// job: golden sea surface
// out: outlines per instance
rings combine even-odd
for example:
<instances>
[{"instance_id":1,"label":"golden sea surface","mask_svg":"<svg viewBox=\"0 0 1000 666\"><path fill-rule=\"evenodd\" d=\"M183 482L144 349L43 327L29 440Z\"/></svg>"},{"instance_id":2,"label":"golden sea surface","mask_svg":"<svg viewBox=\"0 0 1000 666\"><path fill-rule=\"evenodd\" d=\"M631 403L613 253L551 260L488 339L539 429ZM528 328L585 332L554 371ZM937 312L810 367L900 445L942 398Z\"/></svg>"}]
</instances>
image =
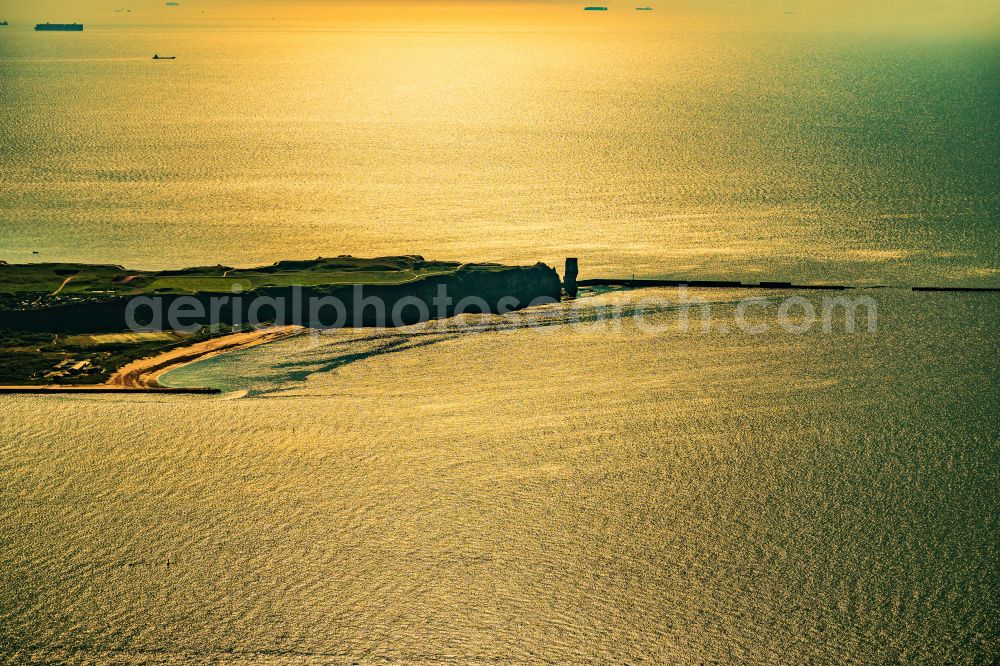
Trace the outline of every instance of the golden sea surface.
<instances>
[{"instance_id":1,"label":"golden sea surface","mask_svg":"<svg viewBox=\"0 0 1000 666\"><path fill-rule=\"evenodd\" d=\"M750 312L769 332L753 336L732 327L743 291L696 292L713 303L711 332L680 331L676 291L586 292L575 303L388 331L341 331L297 338L186 366L162 377L171 386L221 386L221 396L0 396L0 661L47 663L989 663L997 661L997 485L1000 480L996 294L865 290L878 307L877 331L788 333L777 324L777 303ZM657 12L562 14L563 6L474 13L447 22L401 17L312 23L306 11L272 23L255 9L246 21L204 22L181 0L179 23L92 20L81 34L36 34L23 22L0 32L0 261L104 261L143 268L254 264L321 255L417 253L436 259L551 263L579 255L583 275L997 286L1000 273L997 44L984 34L808 29L804 10L780 18L794 27L718 25Z\"/></svg>"},{"instance_id":2,"label":"golden sea surface","mask_svg":"<svg viewBox=\"0 0 1000 666\"><path fill-rule=\"evenodd\" d=\"M20 659L138 663L198 660L216 663L495 662L984 663L996 658L995 577L998 461L996 296L881 292L878 332L786 334L763 309L753 308L752 323L771 325L767 334L723 333L740 293L708 292L716 333L680 332L675 293L644 293L664 300L637 315L629 294L587 294L574 306L554 306L499 318L470 317L428 329L334 332L221 356L165 374L168 385L222 385L221 397L0 397L0 648Z\"/></svg>"},{"instance_id":3,"label":"golden sea surface","mask_svg":"<svg viewBox=\"0 0 1000 666\"><path fill-rule=\"evenodd\" d=\"M0 40L0 215L0 260L92 261L152 269L210 264L245 265L319 256L415 254L459 261L550 262L580 255L585 276L673 276L904 284L1000 285L1000 133L996 112L1000 89L998 41L986 35L717 28L654 12L584 12L560 6L506 11L498 17L454 10L448 21L418 20L383 9L378 21L285 20L173 25L91 24L83 33L34 33L29 25L8 25ZM178 56L174 61L151 61L153 53Z\"/></svg>"}]
</instances>

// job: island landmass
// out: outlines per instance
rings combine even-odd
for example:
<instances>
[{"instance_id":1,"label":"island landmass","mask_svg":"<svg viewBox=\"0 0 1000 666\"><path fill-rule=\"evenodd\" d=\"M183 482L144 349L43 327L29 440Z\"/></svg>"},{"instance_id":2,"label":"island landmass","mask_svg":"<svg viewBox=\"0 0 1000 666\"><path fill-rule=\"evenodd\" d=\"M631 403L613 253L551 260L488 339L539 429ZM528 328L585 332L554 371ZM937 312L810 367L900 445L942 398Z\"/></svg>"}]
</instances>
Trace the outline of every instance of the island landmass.
<instances>
[{"instance_id":1,"label":"island landmass","mask_svg":"<svg viewBox=\"0 0 1000 666\"><path fill-rule=\"evenodd\" d=\"M308 298L335 299L343 304L346 317L339 325L354 327L392 324L354 306L360 292L402 313L400 325L455 314L454 303L474 297L483 311L496 312L523 307L542 299L559 300L563 286L555 270L541 263L530 267L431 261L415 255L366 259L347 256L298 261L282 261L255 269L214 266L158 271L131 270L121 266L60 263L0 264L0 392L171 390L159 385L157 378L171 368L212 356L301 334L311 322L289 321L275 310L266 325L251 325L248 310L258 296L272 303ZM204 305L202 318L194 317L181 330L168 327L134 330L127 315L130 302L139 297L156 298L168 309L180 299ZM451 303L443 308L430 306L443 288ZM212 300L229 304L208 314ZM426 307L396 307L416 303Z\"/></svg>"}]
</instances>

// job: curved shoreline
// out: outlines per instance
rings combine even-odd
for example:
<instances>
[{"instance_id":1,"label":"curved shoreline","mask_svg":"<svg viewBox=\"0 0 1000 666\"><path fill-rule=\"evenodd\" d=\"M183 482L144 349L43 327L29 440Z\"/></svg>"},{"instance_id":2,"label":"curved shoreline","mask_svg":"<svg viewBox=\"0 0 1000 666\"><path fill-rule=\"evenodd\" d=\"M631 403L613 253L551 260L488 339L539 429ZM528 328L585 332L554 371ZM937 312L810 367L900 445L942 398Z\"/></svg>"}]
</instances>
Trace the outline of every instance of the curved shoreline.
<instances>
[{"instance_id":1,"label":"curved shoreline","mask_svg":"<svg viewBox=\"0 0 1000 666\"><path fill-rule=\"evenodd\" d=\"M305 329L299 326L273 326L247 332L235 333L176 348L155 356L135 360L118 369L102 386L110 388L155 389L165 389L158 382L158 378L169 371L196 361L203 360L224 353L243 349L295 336L302 333Z\"/></svg>"},{"instance_id":2,"label":"curved shoreline","mask_svg":"<svg viewBox=\"0 0 1000 666\"><path fill-rule=\"evenodd\" d=\"M168 350L158 355L135 360L121 367L104 383L89 385L40 385L0 386L0 393L32 393L36 394L57 393L218 393L219 389L207 388L176 388L164 387L158 383L158 378L168 371L227 352L236 351L302 334L306 329L300 326L272 326L252 331L235 333Z\"/></svg>"}]
</instances>

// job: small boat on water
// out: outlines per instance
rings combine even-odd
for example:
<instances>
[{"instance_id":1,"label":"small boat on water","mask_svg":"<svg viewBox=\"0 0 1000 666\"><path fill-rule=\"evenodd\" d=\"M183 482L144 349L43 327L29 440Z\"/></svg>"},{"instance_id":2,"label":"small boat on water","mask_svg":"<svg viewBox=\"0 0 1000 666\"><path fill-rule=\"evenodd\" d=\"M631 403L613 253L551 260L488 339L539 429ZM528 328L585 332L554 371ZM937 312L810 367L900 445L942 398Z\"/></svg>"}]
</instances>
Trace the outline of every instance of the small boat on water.
<instances>
[{"instance_id":1,"label":"small boat on water","mask_svg":"<svg viewBox=\"0 0 1000 666\"><path fill-rule=\"evenodd\" d=\"M153 59L154 60L172 60L176 59L176 56L159 56L158 54L154 54Z\"/></svg>"},{"instance_id":2,"label":"small boat on water","mask_svg":"<svg viewBox=\"0 0 1000 666\"><path fill-rule=\"evenodd\" d=\"M0 26L7 26L8 24L8 22L6 21L0 21Z\"/></svg>"},{"instance_id":3,"label":"small boat on water","mask_svg":"<svg viewBox=\"0 0 1000 666\"><path fill-rule=\"evenodd\" d=\"M584 11L606 11L609 9L605 6L586 6L585 8L584 6Z\"/></svg>"}]
</instances>

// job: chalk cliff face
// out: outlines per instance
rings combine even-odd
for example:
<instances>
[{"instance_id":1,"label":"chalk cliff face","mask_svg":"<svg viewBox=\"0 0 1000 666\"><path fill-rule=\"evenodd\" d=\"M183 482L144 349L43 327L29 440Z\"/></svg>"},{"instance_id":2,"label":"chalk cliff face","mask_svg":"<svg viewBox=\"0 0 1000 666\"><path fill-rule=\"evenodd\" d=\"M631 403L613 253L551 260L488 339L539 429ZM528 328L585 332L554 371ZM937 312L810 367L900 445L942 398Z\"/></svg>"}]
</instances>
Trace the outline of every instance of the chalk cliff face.
<instances>
[{"instance_id":1,"label":"chalk cliff face","mask_svg":"<svg viewBox=\"0 0 1000 666\"><path fill-rule=\"evenodd\" d=\"M347 327L403 325L454 315L456 311L470 313L486 312L499 313L560 300L561 282L555 270L540 263L530 267L512 267L483 264L462 265L451 271L427 276L399 284L364 283L359 285L321 284L304 287L272 286L236 294L229 292L202 292L195 294L148 294L137 296L117 296L29 309L0 311L0 328L28 331L69 332L116 332L129 330L127 313L132 303L133 319L152 328L172 329L168 313L172 305L183 310L182 324L186 327L219 323L229 325L275 321L279 323L321 327ZM153 310L147 305L136 307L136 298L153 300L162 316L159 322L153 319Z\"/></svg>"}]
</instances>

